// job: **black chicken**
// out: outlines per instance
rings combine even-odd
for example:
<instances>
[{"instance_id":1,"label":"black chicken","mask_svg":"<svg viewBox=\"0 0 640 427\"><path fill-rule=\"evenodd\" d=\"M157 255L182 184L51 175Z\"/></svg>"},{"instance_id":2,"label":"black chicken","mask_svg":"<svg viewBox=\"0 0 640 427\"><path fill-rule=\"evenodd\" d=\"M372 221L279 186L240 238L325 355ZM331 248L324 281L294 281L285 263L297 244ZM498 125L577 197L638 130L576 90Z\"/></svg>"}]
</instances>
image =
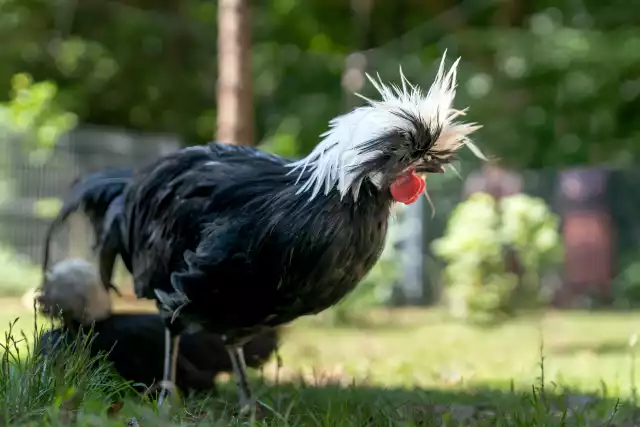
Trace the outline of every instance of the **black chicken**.
<instances>
[{"instance_id":1,"label":"black chicken","mask_svg":"<svg viewBox=\"0 0 640 427\"><path fill-rule=\"evenodd\" d=\"M90 263L80 259L72 259L56 263L48 273L37 300L40 312L51 318L60 318L63 325L43 334L38 343L38 349L46 354L60 345L73 347L84 334L92 331L92 338L89 342L89 350L92 357L104 352L108 360L120 375L142 391L161 381L163 374L162 352L164 345L164 322L157 313L113 313L108 292L99 282L98 274ZM176 385L185 393L215 391L214 379L220 372L231 372L233 368L223 342L219 336L201 331L182 335L177 363ZM267 361L278 345L278 330L273 330L246 343L244 348L249 366L257 368Z\"/></svg>"},{"instance_id":2,"label":"black chicken","mask_svg":"<svg viewBox=\"0 0 640 427\"><path fill-rule=\"evenodd\" d=\"M191 325L221 334L233 361L239 389L241 409L250 408L253 401L246 377L242 345L256 335L302 316L321 312L346 296L375 264L383 248L391 204L395 202L414 203L425 189L424 175L442 172L459 148L467 144L477 156L483 156L467 137L480 126L455 121L465 112L453 108L458 61L445 73L443 57L436 79L426 95L401 74L402 88L370 80L383 97L381 101L366 100L369 104L332 120L319 145L304 159L294 162L258 149L217 143L182 149L159 159L130 177L113 171L89 175L75 187L75 194L90 216L104 212L106 220L95 230L99 233L101 260L107 264L110 256L121 253L134 277L137 297L156 299L175 348L179 335ZM168 369L169 351L164 353Z\"/></svg>"}]
</instances>

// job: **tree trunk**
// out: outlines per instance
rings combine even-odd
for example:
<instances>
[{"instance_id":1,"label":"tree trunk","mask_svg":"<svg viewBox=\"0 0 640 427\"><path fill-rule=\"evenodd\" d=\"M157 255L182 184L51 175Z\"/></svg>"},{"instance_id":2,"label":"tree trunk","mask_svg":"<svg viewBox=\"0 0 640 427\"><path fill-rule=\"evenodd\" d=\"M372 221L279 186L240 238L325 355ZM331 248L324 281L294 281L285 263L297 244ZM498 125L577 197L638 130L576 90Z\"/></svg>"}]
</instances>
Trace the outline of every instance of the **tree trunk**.
<instances>
[{"instance_id":1,"label":"tree trunk","mask_svg":"<svg viewBox=\"0 0 640 427\"><path fill-rule=\"evenodd\" d=\"M218 5L218 80L217 119L217 140L226 143L241 145L254 145L254 123L251 66L250 58L251 54L251 33L248 0L219 0Z\"/></svg>"},{"instance_id":2,"label":"tree trunk","mask_svg":"<svg viewBox=\"0 0 640 427\"><path fill-rule=\"evenodd\" d=\"M349 111L362 103L361 99L353 93L361 91L365 81L365 71L367 67L367 59L366 55L357 51L368 49L369 30L371 13L374 4L374 0L351 0L351 4L354 15L352 26L356 52L353 53L347 57L342 76L343 98L346 111Z\"/></svg>"}]
</instances>

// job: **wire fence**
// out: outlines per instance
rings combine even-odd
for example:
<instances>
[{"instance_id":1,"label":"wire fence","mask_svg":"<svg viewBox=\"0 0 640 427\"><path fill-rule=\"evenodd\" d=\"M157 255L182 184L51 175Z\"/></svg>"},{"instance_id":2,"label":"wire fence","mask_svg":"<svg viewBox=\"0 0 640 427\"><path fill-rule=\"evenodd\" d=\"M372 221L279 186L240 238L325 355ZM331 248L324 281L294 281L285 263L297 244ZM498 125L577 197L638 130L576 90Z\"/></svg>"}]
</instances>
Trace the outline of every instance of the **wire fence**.
<instances>
[{"instance_id":1,"label":"wire fence","mask_svg":"<svg viewBox=\"0 0 640 427\"><path fill-rule=\"evenodd\" d=\"M31 263L38 264L42 262L43 244L47 228L60 206L60 198L64 196L75 179L87 173L109 167L134 167L142 165L150 159L174 150L180 146L180 141L173 136L140 134L119 130L91 127L82 127L66 135L45 159L35 159L26 152L18 139L0 146L0 180L3 184L0 206L0 242L8 249L27 258ZM70 222L56 234L52 247L52 257L57 260L72 256L91 257L92 239L86 228L86 222L79 215L73 217Z\"/></svg>"}]
</instances>

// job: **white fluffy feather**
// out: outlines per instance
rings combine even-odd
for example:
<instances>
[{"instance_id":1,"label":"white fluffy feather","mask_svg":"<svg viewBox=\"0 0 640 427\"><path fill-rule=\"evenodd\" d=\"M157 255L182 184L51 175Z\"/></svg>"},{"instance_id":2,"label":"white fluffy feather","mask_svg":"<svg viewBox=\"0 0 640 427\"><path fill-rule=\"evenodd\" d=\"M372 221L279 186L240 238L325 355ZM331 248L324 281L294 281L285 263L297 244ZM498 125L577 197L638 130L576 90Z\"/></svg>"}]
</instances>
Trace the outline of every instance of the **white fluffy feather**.
<instances>
[{"instance_id":1,"label":"white fluffy feather","mask_svg":"<svg viewBox=\"0 0 640 427\"><path fill-rule=\"evenodd\" d=\"M467 136L482 126L472 123L457 122L459 117L464 115L466 110L457 110L453 106L456 90L457 67L460 59L456 60L449 70L445 73L445 52L435 79L426 95L419 87L410 83L400 69L402 87L393 84L385 85L378 75L378 82L367 74L367 77L382 97L379 101L369 99L358 94L368 104L331 120L328 131L320 135L323 139L308 156L289 165L293 168L291 172L299 171L301 178L305 171L311 171L310 178L298 189L298 194L311 191L310 199L314 198L322 191L326 196L332 189L337 188L343 198L350 190L356 200L362 181L350 170L377 155L377 151L369 152L364 156L358 153L363 144L395 128L410 132L414 129L411 124L394 113L403 111L420 118L431 129L443 129L433 147L432 152L455 150L467 145L477 157L486 158ZM374 185L379 187L381 183L379 174L373 174L368 177Z\"/></svg>"},{"instance_id":2,"label":"white fluffy feather","mask_svg":"<svg viewBox=\"0 0 640 427\"><path fill-rule=\"evenodd\" d=\"M111 315L111 301L108 292L101 283L98 273L92 264L82 259L68 259L55 264L48 273L37 298L39 304L44 313L54 317L60 312L73 319L83 324L88 324L94 321L103 320Z\"/></svg>"}]
</instances>

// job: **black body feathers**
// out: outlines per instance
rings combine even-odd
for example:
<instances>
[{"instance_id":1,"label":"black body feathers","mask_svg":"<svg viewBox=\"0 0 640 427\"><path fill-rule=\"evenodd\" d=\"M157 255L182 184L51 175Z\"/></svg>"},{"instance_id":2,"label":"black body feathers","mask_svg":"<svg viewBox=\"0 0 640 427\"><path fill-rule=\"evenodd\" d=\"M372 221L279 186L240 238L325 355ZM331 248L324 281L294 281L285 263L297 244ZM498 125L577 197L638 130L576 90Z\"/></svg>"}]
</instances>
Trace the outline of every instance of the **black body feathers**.
<instances>
[{"instance_id":1,"label":"black body feathers","mask_svg":"<svg viewBox=\"0 0 640 427\"><path fill-rule=\"evenodd\" d=\"M166 324L178 334L189 324L196 324L222 336L229 345L241 344L262 331L291 321L300 316L317 313L335 304L351 291L377 261L383 248L391 200L389 189L380 190L367 180L363 183L357 200L341 197L337 190L311 200L307 194L296 194L308 175L291 174L288 159L266 153L255 148L212 143L208 145L186 148L162 157L134 174L127 170L116 178L123 179L115 184L113 175L92 174L72 189L73 199L68 206L77 206L76 200L82 200L98 234L101 276L104 284L108 285L115 255L120 254L133 275L137 297L156 299L163 316L177 320Z\"/></svg>"},{"instance_id":2,"label":"black body feathers","mask_svg":"<svg viewBox=\"0 0 640 427\"><path fill-rule=\"evenodd\" d=\"M252 148L213 143L208 146L188 148L162 158L139 173L126 191L124 216L127 224L126 246L131 253L136 292L139 297L155 298L155 291L182 294L189 299L171 298L159 302L163 311L180 310L180 318L187 323L198 323L211 332L222 333L230 344L242 342L264 329L286 323L300 316L319 312L336 303L351 291L376 262L383 248L391 199L389 192L382 192L369 183L364 183L358 201L341 199L338 191L310 201L306 194L296 195L298 174L289 174L288 160Z\"/></svg>"}]
</instances>

